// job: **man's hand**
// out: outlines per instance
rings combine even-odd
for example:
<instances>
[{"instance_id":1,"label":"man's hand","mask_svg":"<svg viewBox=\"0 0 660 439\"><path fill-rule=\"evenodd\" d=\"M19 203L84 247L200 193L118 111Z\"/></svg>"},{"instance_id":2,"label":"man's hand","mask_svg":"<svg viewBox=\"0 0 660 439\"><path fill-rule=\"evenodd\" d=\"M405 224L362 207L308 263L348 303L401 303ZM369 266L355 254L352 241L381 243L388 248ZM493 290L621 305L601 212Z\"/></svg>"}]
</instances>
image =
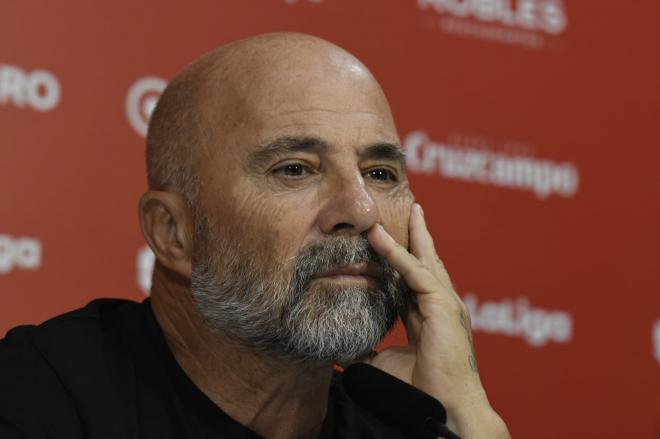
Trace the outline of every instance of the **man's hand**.
<instances>
[{"instance_id":1,"label":"man's hand","mask_svg":"<svg viewBox=\"0 0 660 439\"><path fill-rule=\"evenodd\" d=\"M375 250L380 254L399 272L416 295L419 310L410 310L407 316L402 316L409 342L409 346L388 348L371 358L368 362L431 395L442 402L447 410L449 427L466 439L489 438L510 438L505 424L490 406L480 380L478 368L473 348L469 312L453 288L449 276L435 250L432 238L426 226L421 206L415 203L411 210L409 226L410 251L397 243L379 224L369 230L368 238Z\"/></svg>"}]
</instances>

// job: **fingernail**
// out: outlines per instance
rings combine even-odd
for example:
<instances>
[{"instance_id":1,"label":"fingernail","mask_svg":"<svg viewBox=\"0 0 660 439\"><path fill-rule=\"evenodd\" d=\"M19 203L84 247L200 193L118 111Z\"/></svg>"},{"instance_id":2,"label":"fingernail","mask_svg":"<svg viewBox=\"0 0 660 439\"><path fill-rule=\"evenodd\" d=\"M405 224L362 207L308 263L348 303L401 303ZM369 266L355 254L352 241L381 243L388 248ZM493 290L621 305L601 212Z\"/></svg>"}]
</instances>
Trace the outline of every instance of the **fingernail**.
<instances>
[{"instance_id":1,"label":"fingernail","mask_svg":"<svg viewBox=\"0 0 660 439\"><path fill-rule=\"evenodd\" d=\"M420 214L421 214L422 218L424 215L424 211L421 205L417 203L418 204L416 204Z\"/></svg>"}]
</instances>

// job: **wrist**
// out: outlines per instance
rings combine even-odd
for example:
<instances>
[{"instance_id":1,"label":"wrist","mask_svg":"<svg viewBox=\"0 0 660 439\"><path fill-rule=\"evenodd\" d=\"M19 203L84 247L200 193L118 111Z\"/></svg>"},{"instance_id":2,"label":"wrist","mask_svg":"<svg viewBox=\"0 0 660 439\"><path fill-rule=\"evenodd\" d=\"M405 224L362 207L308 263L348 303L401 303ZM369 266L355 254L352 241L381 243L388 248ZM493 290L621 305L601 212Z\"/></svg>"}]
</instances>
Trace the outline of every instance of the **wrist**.
<instances>
[{"instance_id":1,"label":"wrist","mask_svg":"<svg viewBox=\"0 0 660 439\"><path fill-rule=\"evenodd\" d=\"M447 411L447 424L448 428L458 434L463 439L510 439L511 437L506 425L503 420L492 408L486 399L482 402Z\"/></svg>"}]
</instances>

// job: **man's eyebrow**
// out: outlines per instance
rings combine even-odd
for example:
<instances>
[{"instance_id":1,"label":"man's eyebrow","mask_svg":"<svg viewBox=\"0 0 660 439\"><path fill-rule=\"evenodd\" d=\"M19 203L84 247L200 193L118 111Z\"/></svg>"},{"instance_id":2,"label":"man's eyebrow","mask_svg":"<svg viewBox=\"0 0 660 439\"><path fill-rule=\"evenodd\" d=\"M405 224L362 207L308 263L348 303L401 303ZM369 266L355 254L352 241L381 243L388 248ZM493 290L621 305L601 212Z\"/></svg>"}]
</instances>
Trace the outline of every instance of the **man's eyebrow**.
<instances>
[{"instance_id":1,"label":"man's eyebrow","mask_svg":"<svg viewBox=\"0 0 660 439\"><path fill-rule=\"evenodd\" d=\"M287 152L318 152L329 147L327 142L319 138L311 136L281 136L267 143L256 146L251 158L256 163L265 163Z\"/></svg>"},{"instance_id":2,"label":"man's eyebrow","mask_svg":"<svg viewBox=\"0 0 660 439\"><path fill-rule=\"evenodd\" d=\"M276 157L289 152L312 152L316 153L329 148L329 144L325 141L319 138L312 136L282 136L266 143L256 146L252 156L253 161L258 164L262 163L266 164ZM378 159L397 162L405 170L405 153L400 145L387 142L379 142L368 146L359 152L359 157L363 159Z\"/></svg>"},{"instance_id":3,"label":"man's eyebrow","mask_svg":"<svg viewBox=\"0 0 660 439\"><path fill-rule=\"evenodd\" d=\"M359 154L362 159L382 159L390 161L398 162L402 169L405 169L405 153L401 146L396 144L385 142L378 142L380 143L373 144L367 147Z\"/></svg>"}]
</instances>

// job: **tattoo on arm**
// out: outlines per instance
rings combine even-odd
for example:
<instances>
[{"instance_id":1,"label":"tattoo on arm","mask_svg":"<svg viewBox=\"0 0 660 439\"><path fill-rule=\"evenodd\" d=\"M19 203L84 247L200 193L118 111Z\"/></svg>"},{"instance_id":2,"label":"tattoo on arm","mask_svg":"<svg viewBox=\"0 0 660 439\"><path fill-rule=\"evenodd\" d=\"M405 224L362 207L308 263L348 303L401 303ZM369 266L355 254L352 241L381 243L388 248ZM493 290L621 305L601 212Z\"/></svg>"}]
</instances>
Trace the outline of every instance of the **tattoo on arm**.
<instances>
[{"instance_id":1,"label":"tattoo on arm","mask_svg":"<svg viewBox=\"0 0 660 439\"><path fill-rule=\"evenodd\" d=\"M479 374L479 369L477 363L475 354L474 349L472 336L465 312L463 309L461 309L459 319L460 317L460 323L466 332L467 337L470 345L470 353L468 356L468 361L471 368L475 373Z\"/></svg>"}]
</instances>

